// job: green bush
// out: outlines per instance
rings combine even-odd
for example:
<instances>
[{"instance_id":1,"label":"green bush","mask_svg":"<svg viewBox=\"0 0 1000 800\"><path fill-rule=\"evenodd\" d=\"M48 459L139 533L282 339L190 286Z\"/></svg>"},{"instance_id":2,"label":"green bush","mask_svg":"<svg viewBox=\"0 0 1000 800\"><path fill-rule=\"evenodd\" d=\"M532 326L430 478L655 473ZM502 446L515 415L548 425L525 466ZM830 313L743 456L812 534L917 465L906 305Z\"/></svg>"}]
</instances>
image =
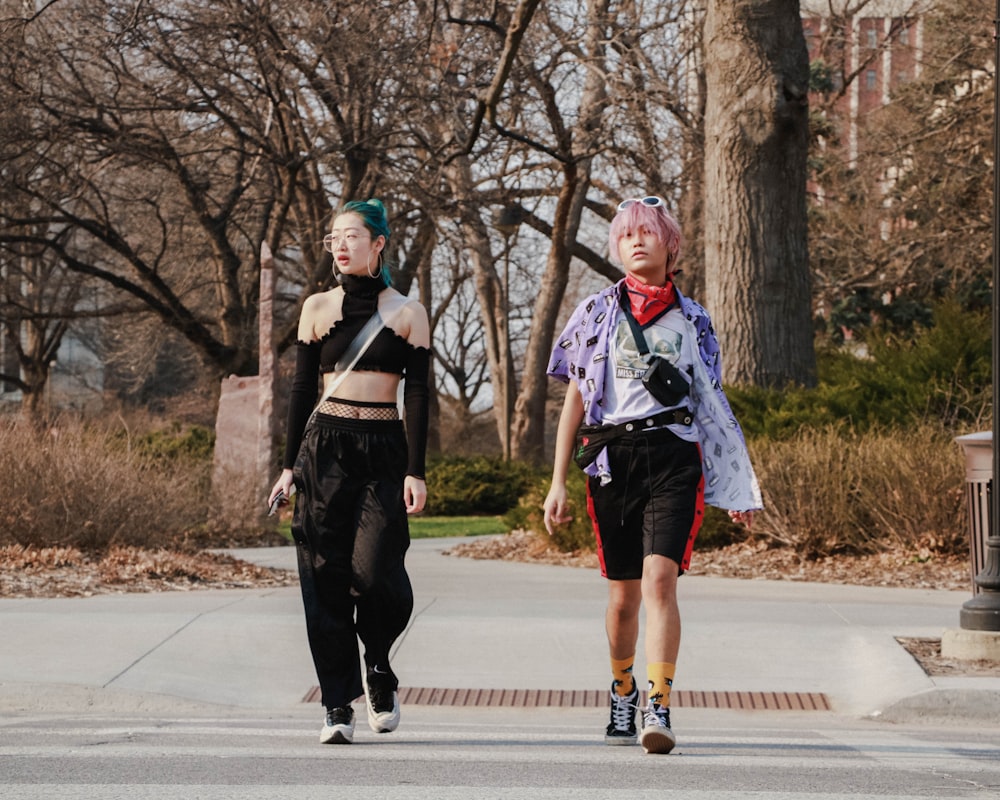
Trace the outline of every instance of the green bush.
<instances>
[{"instance_id":1,"label":"green bush","mask_svg":"<svg viewBox=\"0 0 1000 800\"><path fill-rule=\"evenodd\" d=\"M172 460L187 459L198 461L211 461L213 457L215 438L214 432L204 426L192 426L185 428L178 423L173 423L169 429L153 431L140 436L135 443L139 451L153 458Z\"/></svg>"},{"instance_id":2,"label":"green bush","mask_svg":"<svg viewBox=\"0 0 1000 800\"><path fill-rule=\"evenodd\" d=\"M933 327L920 330L912 341L888 335L874 334L868 337L869 352L875 365L870 382L873 399L887 409L899 407L910 412L901 414L895 421L904 425L924 419L938 421L949 427L967 423L980 423L986 408L991 405L992 369L992 322L989 312L962 312L956 303L947 303L936 307Z\"/></svg>"},{"instance_id":3,"label":"green bush","mask_svg":"<svg viewBox=\"0 0 1000 800\"><path fill-rule=\"evenodd\" d=\"M585 474L574 466L570 468L567 483L568 513L573 519L569 522L556 527L551 538L554 545L561 551L593 550L595 546L594 533L587 509ZM543 536L547 535L544 525L542 505L550 487L551 470L537 471L517 506L512 508L503 518L511 530L523 529L535 532Z\"/></svg>"},{"instance_id":4,"label":"green bush","mask_svg":"<svg viewBox=\"0 0 1000 800\"><path fill-rule=\"evenodd\" d=\"M127 452L140 454L151 459L167 462L187 461L192 462L212 462L215 440L214 430L198 425L183 425L177 421L165 425L148 421L122 425L105 431L109 445ZM143 430L136 432L131 428L141 426ZM145 429L145 425L155 425L150 429Z\"/></svg>"},{"instance_id":5,"label":"green bush","mask_svg":"<svg viewBox=\"0 0 1000 800\"><path fill-rule=\"evenodd\" d=\"M428 498L425 514L434 516L500 515L517 506L519 499L529 486L533 469L523 463L479 456L471 458L459 457L438 457L429 459L427 473Z\"/></svg>"},{"instance_id":6,"label":"green bush","mask_svg":"<svg viewBox=\"0 0 1000 800\"><path fill-rule=\"evenodd\" d=\"M991 402L991 320L986 312L962 311L956 303L943 303L935 309L935 326L918 329L911 340L874 331L866 338L867 357L859 357L838 348L818 351L818 386L813 389L793 387L776 390L748 387L727 387L727 396L748 438L788 439L804 428L840 428L860 432L874 428L902 427L934 420L949 427L981 424Z\"/></svg>"},{"instance_id":7,"label":"green bush","mask_svg":"<svg viewBox=\"0 0 1000 800\"><path fill-rule=\"evenodd\" d=\"M551 537L552 542L561 552L592 551L596 546L595 535L588 511L585 473L571 465L567 482L568 512L572 517L571 521L555 528ZM549 490L551 477L550 472L536 476L516 507L503 516L504 521L511 530L523 529L547 536L544 525L542 506ZM708 549L722 547L744 538L746 534L743 527L732 522L725 511L711 507L706 507L703 523L696 540L696 549Z\"/></svg>"}]
</instances>

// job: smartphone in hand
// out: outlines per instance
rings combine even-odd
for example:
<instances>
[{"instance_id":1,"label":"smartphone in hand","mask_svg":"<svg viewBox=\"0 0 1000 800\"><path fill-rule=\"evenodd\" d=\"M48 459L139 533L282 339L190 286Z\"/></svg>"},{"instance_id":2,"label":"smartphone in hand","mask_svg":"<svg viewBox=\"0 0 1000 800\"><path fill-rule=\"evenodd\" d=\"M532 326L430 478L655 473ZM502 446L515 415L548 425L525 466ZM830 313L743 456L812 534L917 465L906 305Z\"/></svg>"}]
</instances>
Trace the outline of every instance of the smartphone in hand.
<instances>
[{"instance_id":1,"label":"smartphone in hand","mask_svg":"<svg viewBox=\"0 0 1000 800\"><path fill-rule=\"evenodd\" d=\"M278 494L276 495L269 508L268 516L272 516L276 513L280 506L287 502L284 492L279 490Z\"/></svg>"}]
</instances>

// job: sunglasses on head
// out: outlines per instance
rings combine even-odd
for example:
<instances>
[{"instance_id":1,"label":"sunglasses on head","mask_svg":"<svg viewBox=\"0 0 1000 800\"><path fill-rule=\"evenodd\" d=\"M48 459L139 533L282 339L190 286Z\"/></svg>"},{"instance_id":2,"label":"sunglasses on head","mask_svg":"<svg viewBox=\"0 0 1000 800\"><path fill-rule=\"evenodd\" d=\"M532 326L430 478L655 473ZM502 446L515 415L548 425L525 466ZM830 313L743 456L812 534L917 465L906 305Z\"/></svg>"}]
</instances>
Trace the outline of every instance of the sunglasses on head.
<instances>
[{"instance_id":1,"label":"sunglasses on head","mask_svg":"<svg viewBox=\"0 0 1000 800\"><path fill-rule=\"evenodd\" d=\"M666 203L664 199L658 196L647 196L642 198L637 198L625 199L618 205L617 209L619 212L624 210L636 203L640 203L650 208L661 207L666 207Z\"/></svg>"}]
</instances>

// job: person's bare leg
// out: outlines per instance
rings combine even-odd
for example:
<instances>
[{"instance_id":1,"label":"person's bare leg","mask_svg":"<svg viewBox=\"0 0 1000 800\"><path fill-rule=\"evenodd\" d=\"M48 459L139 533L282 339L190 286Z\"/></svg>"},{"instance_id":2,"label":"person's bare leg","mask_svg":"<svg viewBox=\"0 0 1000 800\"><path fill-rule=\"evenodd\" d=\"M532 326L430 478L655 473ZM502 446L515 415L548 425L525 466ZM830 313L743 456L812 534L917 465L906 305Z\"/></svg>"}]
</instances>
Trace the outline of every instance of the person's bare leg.
<instances>
[{"instance_id":1,"label":"person's bare leg","mask_svg":"<svg viewBox=\"0 0 1000 800\"><path fill-rule=\"evenodd\" d=\"M656 554L645 558L641 584L642 601L645 605L645 645L649 686L649 705L644 716L641 743L648 753L669 753L676 741L669 724L669 705L675 666L679 650L681 625L677 596L678 564L672 560Z\"/></svg>"},{"instance_id":2,"label":"person's bare leg","mask_svg":"<svg viewBox=\"0 0 1000 800\"><path fill-rule=\"evenodd\" d=\"M674 561L658 554L645 557L641 585L641 598L645 606L645 649L647 662L664 662L675 664L678 656L681 633L681 621L677 598L678 564Z\"/></svg>"},{"instance_id":3,"label":"person's bare leg","mask_svg":"<svg viewBox=\"0 0 1000 800\"><path fill-rule=\"evenodd\" d=\"M622 581L608 580L609 589L608 602L606 613L606 628L611 659L618 660L635 655L639 629L639 612L642 599L641 580L626 580Z\"/></svg>"},{"instance_id":4,"label":"person's bare leg","mask_svg":"<svg viewBox=\"0 0 1000 800\"><path fill-rule=\"evenodd\" d=\"M639 627L639 614L642 596L640 580L608 581L609 593L606 615L606 626L613 679L611 694L611 714L604 741L611 745L630 745L636 743L637 735L635 720L638 703L638 688L632 672L634 665Z\"/></svg>"}]
</instances>

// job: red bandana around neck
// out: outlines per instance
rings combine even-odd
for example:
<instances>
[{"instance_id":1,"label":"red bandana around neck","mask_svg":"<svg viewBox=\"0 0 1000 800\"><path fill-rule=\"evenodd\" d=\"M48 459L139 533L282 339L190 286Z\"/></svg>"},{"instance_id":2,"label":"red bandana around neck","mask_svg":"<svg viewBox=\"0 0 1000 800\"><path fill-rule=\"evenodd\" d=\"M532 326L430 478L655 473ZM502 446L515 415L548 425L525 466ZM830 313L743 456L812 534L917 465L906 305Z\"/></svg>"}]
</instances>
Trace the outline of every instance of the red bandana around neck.
<instances>
[{"instance_id":1,"label":"red bandana around neck","mask_svg":"<svg viewBox=\"0 0 1000 800\"><path fill-rule=\"evenodd\" d=\"M661 315L676 302L676 295L672 279L674 273L668 273L666 285L660 286L654 286L642 283L628 274L625 279L625 286L630 303L632 314L640 325L644 326Z\"/></svg>"}]
</instances>

